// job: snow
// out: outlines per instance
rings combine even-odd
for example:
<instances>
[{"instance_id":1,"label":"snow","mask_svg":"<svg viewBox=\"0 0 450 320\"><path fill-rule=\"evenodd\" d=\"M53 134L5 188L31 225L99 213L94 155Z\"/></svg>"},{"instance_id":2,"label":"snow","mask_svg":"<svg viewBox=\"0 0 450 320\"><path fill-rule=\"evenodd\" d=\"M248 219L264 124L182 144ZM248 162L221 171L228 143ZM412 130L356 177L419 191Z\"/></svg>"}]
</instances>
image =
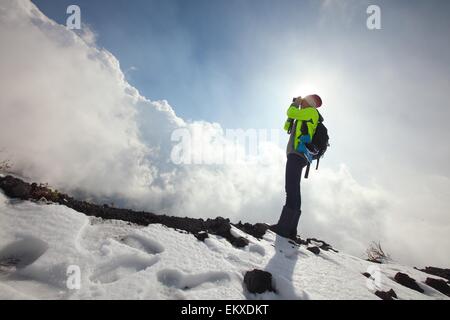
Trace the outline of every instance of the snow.
<instances>
[{"instance_id":1,"label":"snow","mask_svg":"<svg viewBox=\"0 0 450 320\"><path fill-rule=\"evenodd\" d=\"M192 235L156 224L145 227L137 226L121 221L92 218L61 205L12 200L0 193L0 299L379 299L373 291L394 289L400 299L447 299L449 298L423 283L427 277L433 277L407 266L389 264L377 265L347 254L321 250L320 255L315 255L303 246L298 247L269 231L259 240L233 227L232 235L246 237L250 243L244 248L236 248L223 238L211 235L202 243ZM273 274L273 284L278 293L250 294L243 286L244 274L256 268ZM426 293L422 294L397 284L392 279L397 272L404 272L418 281ZM80 271L80 288L68 288L69 266L76 266ZM361 274L377 267L381 276L378 287Z\"/></svg>"}]
</instances>

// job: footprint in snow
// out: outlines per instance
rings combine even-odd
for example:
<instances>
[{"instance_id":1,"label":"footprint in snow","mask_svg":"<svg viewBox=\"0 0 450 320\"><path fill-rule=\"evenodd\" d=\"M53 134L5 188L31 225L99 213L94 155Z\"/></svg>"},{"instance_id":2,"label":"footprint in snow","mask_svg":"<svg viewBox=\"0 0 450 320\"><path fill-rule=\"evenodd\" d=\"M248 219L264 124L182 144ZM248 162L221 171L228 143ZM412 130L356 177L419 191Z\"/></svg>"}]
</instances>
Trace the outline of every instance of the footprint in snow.
<instances>
[{"instance_id":1,"label":"footprint in snow","mask_svg":"<svg viewBox=\"0 0 450 320\"><path fill-rule=\"evenodd\" d=\"M38 238L30 236L25 236L24 238L11 243L3 248L0 252L0 274L8 274L12 273L17 269L21 269L33 263L40 257L48 250L48 244L42 240Z\"/></svg>"},{"instance_id":2,"label":"footprint in snow","mask_svg":"<svg viewBox=\"0 0 450 320\"><path fill-rule=\"evenodd\" d=\"M165 269L158 272L157 277L159 281L163 284L168 287L174 287L179 289L186 290L194 288L206 283L215 283L223 281L229 281L230 277L228 273L224 272L207 272L199 274L185 274L177 270L169 269Z\"/></svg>"},{"instance_id":3,"label":"footprint in snow","mask_svg":"<svg viewBox=\"0 0 450 320\"><path fill-rule=\"evenodd\" d=\"M165 248L158 242L154 240L150 239L138 234L131 234L126 236L121 239L121 242L129 246L149 254L156 254L161 253L163 252Z\"/></svg>"},{"instance_id":4,"label":"footprint in snow","mask_svg":"<svg viewBox=\"0 0 450 320\"><path fill-rule=\"evenodd\" d=\"M160 258L158 256L150 257L143 257L136 255L124 255L115 258L109 262L98 268L97 271L89 278L93 282L99 282L104 284L111 283L115 282L123 278L128 276L139 272L148 268L152 266L158 262Z\"/></svg>"},{"instance_id":5,"label":"footprint in snow","mask_svg":"<svg viewBox=\"0 0 450 320\"><path fill-rule=\"evenodd\" d=\"M260 255L264 257L266 253L265 250L266 249L262 246L257 244L251 244L249 247L249 251L252 252L258 253Z\"/></svg>"}]
</instances>

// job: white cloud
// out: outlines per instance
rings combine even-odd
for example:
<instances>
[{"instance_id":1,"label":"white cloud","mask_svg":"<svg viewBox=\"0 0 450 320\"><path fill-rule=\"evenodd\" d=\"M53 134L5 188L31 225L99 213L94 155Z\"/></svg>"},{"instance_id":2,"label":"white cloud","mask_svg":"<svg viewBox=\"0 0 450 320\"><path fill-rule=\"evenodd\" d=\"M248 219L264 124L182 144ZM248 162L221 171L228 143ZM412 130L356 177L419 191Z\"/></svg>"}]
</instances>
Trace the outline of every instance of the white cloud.
<instances>
[{"instance_id":1,"label":"white cloud","mask_svg":"<svg viewBox=\"0 0 450 320\"><path fill-rule=\"evenodd\" d=\"M199 216L214 216L219 215L238 217L246 203L260 202L263 206L268 198L259 194L271 188L269 182L276 182L277 171L275 166L270 173L262 167L228 165L221 168L205 166L174 166L170 161L170 152L173 145L169 138L175 128L185 127L191 130L200 127L204 135L215 135L222 130L219 125L202 122L187 123L178 117L166 101L151 101L139 95L138 91L127 83L116 58L107 51L96 47L65 28L49 20L27 1L2 3L2 27L0 33L3 48L0 63L3 71L0 83L3 93L0 98L1 132L0 144L13 164L16 171L32 180L47 182L56 187L69 192L111 201L136 208L168 211L172 214ZM213 146L206 145L201 148L212 155L215 151ZM271 156L274 162L282 159L283 153L278 149L279 154ZM263 169L262 176L255 181L254 177ZM272 188L280 187L283 183L279 178L278 185L274 184ZM200 146L193 146L196 151ZM282 163L277 166L282 170Z\"/></svg>"},{"instance_id":2,"label":"white cloud","mask_svg":"<svg viewBox=\"0 0 450 320\"><path fill-rule=\"evenodd\" d=\"M200 128L205 138L191 147L216 156L218 147L211 142L214 137L221 137L223 129L220 125L202 121L188 122L178 117L167 101L151 101L141 96L138 91L127 83L118 61L111 53L95 46L93 37L82 38L45 17L29 1L2 1L0 8L0 38L2 49L0 53L0 89L0 151L4 148L16 171L34 181L45 182L71 194L78 194L130 207L184 216L205 217L224 216L234 220L275 223L284 201L284 151L269 142L263 145L262 161L255 163L212 165L174 165L169 158L174 143L169 139L174 129L183 128L193 131ZM371 240L387 240L398 253L415 250L409 246L396 246L393 239L405 242L414 226L415 220L405 222L403 216L391 217L395 210L403 210L402 205L390 200L395 197L376 184L361 186L351 175L348 168L343 167L337 172L324 168L303 184L303 215L301 219L301 230L307 235L320 237L354 253L360 253ZM428 253L422 258L440 262L447 256ZM435 226L428 223L424 235L431 236L436 230ZM220 141L232 148L242 148L225 139ZM439 232L440 238L448 228L442 227ZM393 227L400 223L401 233ZM413 216L420 219L420 210ZM444 189L448 182L442 182Z\"/></svg>"}]
</instances>

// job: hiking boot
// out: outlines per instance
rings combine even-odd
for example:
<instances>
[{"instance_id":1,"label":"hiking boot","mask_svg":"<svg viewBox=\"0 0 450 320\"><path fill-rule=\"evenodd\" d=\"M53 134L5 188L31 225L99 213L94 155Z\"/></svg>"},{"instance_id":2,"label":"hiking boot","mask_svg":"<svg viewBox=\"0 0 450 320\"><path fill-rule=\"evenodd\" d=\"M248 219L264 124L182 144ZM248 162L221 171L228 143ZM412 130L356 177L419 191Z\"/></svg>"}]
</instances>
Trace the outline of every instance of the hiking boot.
<instances>
[{"instance_id":1,"label":"hiking boot","mask_svg":"<svg viewBox=\"0 0 450 320\"><path fill-rule=\"evenodd\" d=\"M271 227L270 229L274 232L283 237L288 238L290 237L291 233L292 223L292 219L295 219L295 210L293 210L285 206L284 205L281 215L277 224L272 226Z\"/></svg>"}]
</instances>

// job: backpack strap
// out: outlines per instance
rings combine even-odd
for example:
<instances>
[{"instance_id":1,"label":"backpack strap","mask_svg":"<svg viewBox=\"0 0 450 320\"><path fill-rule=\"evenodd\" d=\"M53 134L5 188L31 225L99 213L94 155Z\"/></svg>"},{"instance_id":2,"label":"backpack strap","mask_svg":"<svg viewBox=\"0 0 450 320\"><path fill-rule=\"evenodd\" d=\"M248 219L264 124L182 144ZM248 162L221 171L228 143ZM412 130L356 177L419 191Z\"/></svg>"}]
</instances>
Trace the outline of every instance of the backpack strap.
<instances>
[{"instance_id":1,"label":"backpack strap","mask_svg":"<svg viewBox=\"0 0 450 320\"><path fill-rule=\"evenodd\" d=\"M310 164L309 162L306 167L306 169L304 178L307 179L308 179L309 176ZM320 158L320 156L317 160L316 166L316 170L318 170Z\"/></svg>"},{"instance_id":2,"label":"backpack strap","mask_svg":"<svg viewBox=\"0 0 450 320\"><path fill-rule=\"evenodd\" d=\"M310 167L310 163L308 163L306 167L305 175L304 178L307 179L308 179Z\"/></svg>"},{"instance_id":3,"label":"backpack strap","mask_svg":"<svg viewBox=\"0 0 450 320\"><path fill-rule=\"evenodd\" d=\"M310 163L308 163L306 169L304 178L307 179L308 179L310 167ZM318 124L323 123L324 119L318 110L316 109L317 112L319 116L318 120ZM317 159L316 168L316 170L318 170L320 158L320 155Z\"/></svg>"},{"instance_id":4,"label":"backpack strap","mask_svg":"<svg viewBox=\"0 0 450 320\"><path fill-rule=\"evenodd\" d=\"M318 123L320 123L324 122L324 119L318 110L316 109L317 112L319 116Z\"/></svg>"}]
</instances>

